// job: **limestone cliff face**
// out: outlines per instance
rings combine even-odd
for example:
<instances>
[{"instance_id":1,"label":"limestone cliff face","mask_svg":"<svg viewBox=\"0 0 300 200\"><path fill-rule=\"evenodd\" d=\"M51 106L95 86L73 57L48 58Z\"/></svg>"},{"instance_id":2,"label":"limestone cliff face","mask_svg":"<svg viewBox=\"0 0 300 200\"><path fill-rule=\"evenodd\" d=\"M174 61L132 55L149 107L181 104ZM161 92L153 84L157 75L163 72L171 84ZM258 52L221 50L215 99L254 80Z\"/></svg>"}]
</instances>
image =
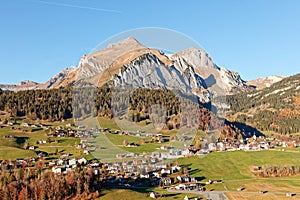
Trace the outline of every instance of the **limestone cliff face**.
<instances>
[{"instance_id":1,"label":"limestone cliff face","mask_svg":"<svg viewBox=\"0 0 300 200\"><path fill-rule=\"evenodd\" d=\"M191 88L182 75L178 69L173 66L168 66L160 60L159 60L157 56L151 53L149 53L141 56L132 61L130 64L123 66L118 74L113 78L115 85L129 86L141 88L141 87L154 88L158 88L177 89L183 92L190 92Z\"/></svg>"},{"instance_id":2,"label":"limestone cliff face","mask_svg":"<svg viewBox=\"0 0 300 200\"><path fill-rule=\"evenodd\" d=\"M194 88L200 85L208 89L212 90L212 92L219 94L231 94L247 88L244 81L243 81L238 73L222 68L218 67L204 50L194 48L190 48L176 54L171 57L175 62L175 66L182 71L191 68L194 73L194 77L196 77L191 84ZM199 82L199 76L203 81Z\"/></svg>"},{"instance_id":3,"label":"limestone cliff face","mask_svg":"<svg viewBox=\"0 0 300 200\"><path fill-rule=\"evenodd\" d=\"M209 101L211 97L219 95L231 94L237 92L245 90L248 88L238 73L217 66L209 55L203 49L190 48L171 55L166 55L162 52L156 49L149 48L142 45L132 37L110 45L106 48L87 55L83 55L79 62L78 66L67 68L60 72L45 83L35 85L34 88L56 88L68 86L83 80L91 82L96 86L100 86L111 80L116 85L129 86L141 88L143 87L150 88L160 88L175 89L185 93L192 93L198 96L204 101Z\"/></svg>"}]
</instances>

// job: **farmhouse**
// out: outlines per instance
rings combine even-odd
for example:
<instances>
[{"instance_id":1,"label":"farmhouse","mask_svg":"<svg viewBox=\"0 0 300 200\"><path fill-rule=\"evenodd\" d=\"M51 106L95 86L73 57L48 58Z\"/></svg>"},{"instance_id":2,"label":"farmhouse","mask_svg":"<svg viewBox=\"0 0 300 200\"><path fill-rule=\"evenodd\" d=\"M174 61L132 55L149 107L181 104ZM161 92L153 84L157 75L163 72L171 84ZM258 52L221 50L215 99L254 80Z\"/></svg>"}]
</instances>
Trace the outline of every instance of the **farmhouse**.
<instances>
[{"instance_id":1,"label":"farmhouse","mask_svg":"<svg viewBox=\"0 0 300 200\"><path fill-rule=\"evenodd\" d=\"M157 198L161 197L161 194L160 194L156 192L151 192L150 195L151 198Z\"/></svg>"}]
</instances>

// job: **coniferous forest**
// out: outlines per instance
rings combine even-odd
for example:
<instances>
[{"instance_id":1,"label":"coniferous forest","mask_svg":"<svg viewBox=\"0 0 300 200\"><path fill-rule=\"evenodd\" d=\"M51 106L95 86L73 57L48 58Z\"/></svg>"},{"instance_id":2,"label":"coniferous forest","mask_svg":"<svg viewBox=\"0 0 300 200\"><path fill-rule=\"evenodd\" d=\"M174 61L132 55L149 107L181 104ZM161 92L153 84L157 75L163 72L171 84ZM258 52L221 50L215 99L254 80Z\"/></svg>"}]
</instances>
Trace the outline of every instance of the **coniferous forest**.
<instances>
[{"instance_id":1,"label":"coniferous forest","mask_svg":"<svg viewBox=\"0 0 300 200\"><path fill-rule=\"evenodd\" d=\"M300 74L297 74L274 84L270 87L263 90L250 92L251 93L243 93L230 96L227 97L228 104L231 112L229 114L234 120L239 122L248 124L262 131L273 131L282 134L300 133L300 95L299 90L300 86Z\"/></svg>"},{"instance_id":2,"label":"coniferous forest","mask_svg":"<svg viewBox=\"0 0 300 200\"><path fill-rule=\"evenodd\" d=\"M191 125L198 123L200 130L208 130L209 127L216 126L215 120L211 120L213 116L211 107L203 104L193 97L186 96L177 91L172 91L164 89L152 89L142 88L117 91L108 84L99 88L83 87L77 88L71 87L47 90L33 90L14 92L6 92L0 91L0 110L9 113L11 117L25 117L32 120L36 120L59 121L64 119L77 118L83 118L87 116L112 118L122 116L126 113L126 118L132 121L137 122L153 118L154 113L159 115L155 117L161 122L166 122L166 126L170 129L176 128L180 125ZM300 133L300 95L295 91L296 85L292 88L290 85L297 82L299 75L296 75L274 84L270 87L260 91L255 91L227 96L227 103L230 107L228 114L230 121L225 120L225 129L224 134L227 135L228 130L227 126L232 128L232 132L245 134L246 130L241 131L241 125L246 125L261 131L273 131L282 134ZM189 119L190 115L198 119L196 123L194 119ZM157 113L158 106L163 113ZM237 137L237 134L230 133L233 137ZM285 92L279 93L277 92L281 90ZM177 121L180 116L181 121Z\"/></svg>"}]
</instances>

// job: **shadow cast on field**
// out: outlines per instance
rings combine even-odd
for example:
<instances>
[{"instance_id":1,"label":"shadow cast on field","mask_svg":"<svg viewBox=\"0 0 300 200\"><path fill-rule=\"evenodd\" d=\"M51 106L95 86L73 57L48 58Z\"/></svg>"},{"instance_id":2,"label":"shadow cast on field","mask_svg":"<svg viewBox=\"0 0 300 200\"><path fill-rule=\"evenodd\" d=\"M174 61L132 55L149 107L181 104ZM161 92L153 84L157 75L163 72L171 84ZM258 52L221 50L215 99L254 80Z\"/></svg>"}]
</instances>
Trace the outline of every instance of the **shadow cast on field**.
<instances>
[{"instance_id":1,"label":"shadow cast on field","mask_svg":"<svg viewBox=\"0 0 300 200\"><path fill-rule=\"evenodd\" d=\"M255 133L256 136L265 136L262 132L255 128L244 123L240 122L231 122L225 119L225 124L229 125L230 126L237 127L243 134L244 132L243 136L244 138L248 137L252 137Z\"/></svg>"},{"instance_id":2,"label":"shadow cast on field","mask_svg":"<svg viewBox=\"0 0 300 200\"><path fill-rule=\"evenodd\" d=\"M28 138L29 140L29 137L15 137L15 140L18 145L23 145Z\"/></svg>"}]
</instances>

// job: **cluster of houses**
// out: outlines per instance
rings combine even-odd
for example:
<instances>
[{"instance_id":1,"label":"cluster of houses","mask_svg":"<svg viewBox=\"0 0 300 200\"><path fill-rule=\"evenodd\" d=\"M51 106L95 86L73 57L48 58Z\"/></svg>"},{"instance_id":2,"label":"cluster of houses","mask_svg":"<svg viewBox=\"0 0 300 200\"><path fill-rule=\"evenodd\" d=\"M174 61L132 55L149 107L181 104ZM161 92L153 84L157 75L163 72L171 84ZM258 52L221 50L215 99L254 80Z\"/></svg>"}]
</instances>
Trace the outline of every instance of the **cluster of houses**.
<instances>
[{"instance_id":1,"label":"cluster of houses","mask_svg":"<svg viewBox=\"0 0 300 200\"><path fill-rule=\"evenodd\" d=\"M88 129L80 129L79 125L76 129L72 129L71 127L64 128L60 126L56 126L54 129L50 128L48 133L48 137L68 137L85 138L93 138L95 137L93 133L99 133L100 131L100 130L96 128Z\"/></svg>"},{"instance_id":2,"label":"cluster of houses","mask_svg":"<svg viewBox=\"0 0 300 200\"><path fill-rule=\"evenodd\" d=\"M242 140L227 140L220 142L209 142L203 137L198 149L194 146L185 146L182 148L175 148L170 144L163 144L157 151L146 154L131 153L117 154L114 161L100 164L99 162L88 162L85 157L74 158L67 154L63 154L57 159L45 164L44 166L56 174L62 174L74 171L79 167L84 167L92 170L95 175L101 176L101 184L105 187L120 187L143 186L146 184L149 186L167 186L177 190L192 190L205 191L204 185L199 183L194 177L183 173L180 166L170 166L167 164L169 159L175 159L188 156L197 155L201 156L216 151L237 151L235 150L252 151L267 150L276 146L289 147L298 147L300 144L294 141L282 141L271 138L266 138L262 136L258 137L255 134L253 137ZM126 131L111 131L108 129L97 129L99 128L86 129L85 127L79 126L74 129L69 125L64 128L60 126L53 128L49 128L42 125L35 125L48 131L48 137L74 137L81 138L80 143L75 147L84 150L83 153L88 155L93 145L87 141L90 138L95 138L95 133L104 133L124 135L128 135L137 137L148 138L153 142L162 143L167 142L162 134L143 133L139 132L135 133ZM15 168L28 167L34 166L36 162L36 158L24 159L20 158L13 161L0 161L0 170L10 170ZM184 136L181 138L177 138L176 141L187 141L192 140L192 137ZM205 184L213 184L221 182L223 180L209 180ZM25 128L34 126L25 123L20 126ZM47 140L39 140L37 144L46 144ZM5 135L4 138L13 138L13 135ZM47 156L40 153L37 157L41 158ZM250 170L260 170L255 165ZM28 148L34 150L34 145ZM158 196L154 192L152 196Z\"/></svg>"},{"instance_id":3,"label":"cluster of houses","mask_svg":"<svg viewBox=\"0 0 300 200\"><path fill-rule=\"evenodd\" d=\"M52 172L57 174L71 172L69 171L74 171L78 165L86 165L88 161L83 157L81 158L70 158L68 154L63 154L60 158L55 161L52 161L48 163L49 168L51 168Z\"/></svg>"},{"instance_id":4,"label":"cluster of houses","mask_svg":"<svg viewBox=\"0 0 300 200\"><path fill-rule=\"evenodd\" d=\"M283 141L273 138L266 138L263 136L256 137L258 136L254 135L250 138L248 138L240 140L226 140L221 142L207 143L205 138L201 140L204 142L201 148L197 149L193 148L189 148L190 152L191 152L197 155L207 154L208 153L218 151L235 151L239 150L248 151L253 151L268 150L277 147L282 147L287 148L285 147L293 148L298 147L300 146L300 142L292 141L294 140Z\"/></svg>"},{"instance_id":5,"label":"cluster of houses","mask_svg":"<svg viewBox=\"0 0 300 200\"><path fill-rule=\"evenodd\" d=\"M0 160L0 171L6 171L21 168L30 167L34 166L36 162L36 158L28 158L26 159L22 158L18 158L15 160Z\"/></svg>"}]
</instances>

